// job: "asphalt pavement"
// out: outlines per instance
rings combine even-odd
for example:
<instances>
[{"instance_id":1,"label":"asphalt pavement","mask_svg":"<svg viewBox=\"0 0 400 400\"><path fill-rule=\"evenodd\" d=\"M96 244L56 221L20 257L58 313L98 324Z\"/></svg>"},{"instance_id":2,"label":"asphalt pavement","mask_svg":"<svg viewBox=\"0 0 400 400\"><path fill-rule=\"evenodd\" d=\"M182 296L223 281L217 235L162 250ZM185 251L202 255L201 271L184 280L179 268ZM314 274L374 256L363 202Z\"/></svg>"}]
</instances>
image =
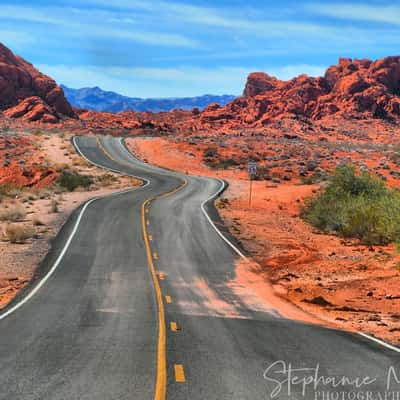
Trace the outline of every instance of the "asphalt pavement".
<instances>
[{"instance_id":1,"label":"asphalt pavement","mask_svg":"<svg viewBox=\"0 0 400 400\"><path fill-rule=\"evenodd\" d=\"M182 175L146 164L133 157L119 138L77 137L74 144L84 157L100 167L143 178L143 186L127 192L99 199L76 211L57 237L41 268L45 281L38 280L30 289L42 285L26 302L21 295L8 309L17 308L4 318L0 315L0 399L65 399L155 399L162 400L166 393L167 399L214 400L303 399L352 399L362 396L387 396L394 391L400 393L400 353L355 334L287 320L273 307L261 309L250 306L232 285L239 256L216 230L221 225L211 201L224 185L220 180Z\"/></svg>"}]
</instances>

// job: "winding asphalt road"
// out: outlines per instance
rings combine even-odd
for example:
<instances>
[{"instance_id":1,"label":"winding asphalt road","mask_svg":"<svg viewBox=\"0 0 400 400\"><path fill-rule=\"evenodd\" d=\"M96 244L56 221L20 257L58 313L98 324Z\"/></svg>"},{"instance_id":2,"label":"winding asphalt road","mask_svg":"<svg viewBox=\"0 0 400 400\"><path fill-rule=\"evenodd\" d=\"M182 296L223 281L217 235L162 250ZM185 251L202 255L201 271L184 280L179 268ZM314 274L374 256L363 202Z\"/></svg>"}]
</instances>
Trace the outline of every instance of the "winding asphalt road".
<instances>
[{"instance_id":1,"label":"winding asphalt road","mask_svg":"<svg viewBox=\"0 0 400 400\"><path fill-rule=\"evenodd\" d=\"M181 175L142 163L131 155L118 138L77 137L74 144L84 157L103 168L141 177L146 184L131 191L95 200L77 210L59 234L41 268L44 276L0 315L0 399L15 400L102 400L139 399L226 400L247 400L269 399L273 393L277 399L326 399L336 391L350 397L352 392L385 394L389 380L389 391L400 390L400 354L360 336L283 319L273 307L260 310L250 306L231 285L238 256L217 231L209 219L219 228L218 216L209 200L221 190L221 181ZM310 382L303 393L300 383L284 384L290 364L298 376L319 378L315 388ZM322 377L339 378L343 376L349 379L372 377L357 389L350 381L334 389Z\"/></svg>"}]
</instances>

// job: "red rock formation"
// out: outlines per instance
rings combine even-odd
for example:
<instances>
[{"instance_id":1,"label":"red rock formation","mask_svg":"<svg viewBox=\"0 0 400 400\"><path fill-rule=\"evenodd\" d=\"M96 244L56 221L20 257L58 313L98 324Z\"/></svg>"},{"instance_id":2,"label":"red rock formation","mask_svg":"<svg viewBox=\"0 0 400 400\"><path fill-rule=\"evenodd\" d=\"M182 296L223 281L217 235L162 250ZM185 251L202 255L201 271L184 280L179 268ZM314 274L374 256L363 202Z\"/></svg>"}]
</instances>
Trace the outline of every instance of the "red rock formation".
<instances>
[{"instance_id":1,"label":"red rock formation","mask_svg":"<svg viewBox=\"0 0 400 400\"><path fill-rule=\"evenodd\" d=\"M20 57L15 55L6 47L0 43L0 109L4 110L15 106L19 107L19 103L29 98L32 98L22 105L18 111L29 108L29 112L35 102L34 108L38 109L39 101L46 110L34 112L34 115L25 118L30 121L55 122L64 117L75 117L75 113L65 97L62 89L58 86L54 80L40 72L29 63ZM11 112L7 115L19 115L21 112ZM35 118L43 114L44 119L40 118ZM20 115L25 117L26 113ZM54 118L50 118L51 114Z\"/></svg>"},{"instance_id":2,"label":"red rock formation","mask_svg":"<svg viewBox=\"0 0 400 400\"><path fill-rule=\"evenodd\" d=\"M33 141L27 136L13 135L8 134L4 135L0 135L0 185L5 184L9 184L18 186L43 187L51 185L58 177L59 173L52 168L48 167L42 163L43 155L36 147Z\"/></svg>"},{"instance_id":3,"label":"red rock formation","mask_svg":"<svg viewBox=\"0 0 400 400\"><path fill-rule=\"evenodd\" d=\"M286 120L296 120L309 125L318 120L326 120L330 118L365 120L373 118L400 122L400 56L383 58L374 62L366 59L356 60L342 58L337 65L329 67L323 77L312 78L306 75L301 75L288 81L282 81L260 72L250 74L247 80L243 95L225 106L210 104L202 113L197 109L190 111L175 110L170 112L153 113L149 112L143 113L129 111L118 114L78 110L80 121L68 120L71 128L112 132L116 134L161 133L219 132L223 133L248 127L261 129L267 125ZM62 95L62 90L52 81L38 72L29 64L12 55L6 48L0 48L0 104L9 106L14 102L13 107L5 112L6 116L20 118L25 121L38 121L55 122L63 115L71 115L69 106ZM32 87L36 87L36 95L32 96ZM12 63L4 63L4 59L12 59ZM23 63L24 67L14 67Z\"/></svg>"},{"instance_id":4,"label":"red rock formation","mask_svg":"<svg viewBox=\"0 0 400 400\"><path fill-rule=\"evenodd\" d=\"M242 96L255 96L270 90L274 90L282 84L282 82L275 78L268 75L268 74L261 72L254 72L256 73L251 73L248 77L244 91Z\"/></svg>"},{"instance_id":5,"label":"red rock formation","mask_svg":"<svg viewBox=\"0 0 400 400\"><path fill-rule=\"evenodd\" d=\"M264 73L253 73L249 75L244 92L244 97L236 99L224 107L207 107L199 116L201 124L207 124L210 129L211 124L223 124L229 128L243 126L258 127L283 118L308 118L312 120L322 119L335 114L340 117L361 119L374 118L393 119L400 120L400 56L385 58L374 62L365 59L357 60L340 58L338 65L328 68L324 77L314 78L302 75L286 82L277 80Z\"/></svg>"},{"instance_id":6,"label":"red rock formation","mask_svg":"<svg viewBox=\"0 0 400 400\"><path fill-rule=\"evenodd\" d=\"M24 121L32 122L37 121L48 123L55 123L59 121L58 117L54 114L54 110L49 106L39 97L30 97L23 100L16 106L8 109L4 111L4 115L9 118L20 118Z\"/></svg>"}]
</instances>

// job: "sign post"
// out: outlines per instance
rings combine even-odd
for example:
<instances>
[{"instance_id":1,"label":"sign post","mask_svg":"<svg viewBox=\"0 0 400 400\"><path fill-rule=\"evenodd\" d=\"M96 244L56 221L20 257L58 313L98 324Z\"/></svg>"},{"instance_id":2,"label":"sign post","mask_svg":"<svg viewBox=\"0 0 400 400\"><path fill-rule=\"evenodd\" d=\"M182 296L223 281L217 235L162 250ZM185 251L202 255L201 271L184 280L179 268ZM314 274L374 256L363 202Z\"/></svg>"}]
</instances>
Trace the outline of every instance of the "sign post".
<instances>
[{"instance_id":1,"label":"sign post","mask_svg":"<svg viewBox=\"0 0 400 400\"><path fill-rule=\"evenodd\" d=\"M252 194L252 182L257 172L257 164L254 162L248 162L249 183L249 208L251 208Z\"/></svg>"}]
</instances>

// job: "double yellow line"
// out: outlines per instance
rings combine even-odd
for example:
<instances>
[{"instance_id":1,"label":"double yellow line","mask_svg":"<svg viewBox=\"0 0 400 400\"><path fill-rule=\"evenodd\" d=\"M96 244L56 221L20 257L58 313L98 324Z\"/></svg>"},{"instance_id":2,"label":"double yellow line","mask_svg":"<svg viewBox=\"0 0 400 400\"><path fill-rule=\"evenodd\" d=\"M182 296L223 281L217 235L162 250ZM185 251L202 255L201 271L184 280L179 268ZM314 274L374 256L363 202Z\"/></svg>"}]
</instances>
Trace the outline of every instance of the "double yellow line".
<instances>
[{"instance_id":1,"label":"double yellow line","mask_svg":"<svg viewBox=\"0 0 400 400\"><path fill-rule=\"evenodd\" d=\"M105 147L99 138L100 137L96 137L96 140L98 145L108 158L109 158L113 161L116 162L115 158L113 157Z\"/></svg>"},{"instance_id":2,"label":"double yellow line","mask_svg":"<svg viewBox=\"0 0 400 400\"><path fill-rule=\"evenodd\" d=\"M157 357L157 374L154 400L166 400L167 382L166 342L166 326L165 311L162 293L153 258L149 241L149 236L147 230L148 221L145 216L148 211L147 207L151 201L172 195L185 187L188 183L186 179L182 179L182 184L175 188L166 192L149 198L144 201L141 206L141 211L142 229L147 257L155 290L158 309L158 334ZM98 137L96 138L97 144L107 157L116 162L115 158L109 153ZM153 240L153 236L151 236L151 240Z\"/></svg>"}]
</instances>

